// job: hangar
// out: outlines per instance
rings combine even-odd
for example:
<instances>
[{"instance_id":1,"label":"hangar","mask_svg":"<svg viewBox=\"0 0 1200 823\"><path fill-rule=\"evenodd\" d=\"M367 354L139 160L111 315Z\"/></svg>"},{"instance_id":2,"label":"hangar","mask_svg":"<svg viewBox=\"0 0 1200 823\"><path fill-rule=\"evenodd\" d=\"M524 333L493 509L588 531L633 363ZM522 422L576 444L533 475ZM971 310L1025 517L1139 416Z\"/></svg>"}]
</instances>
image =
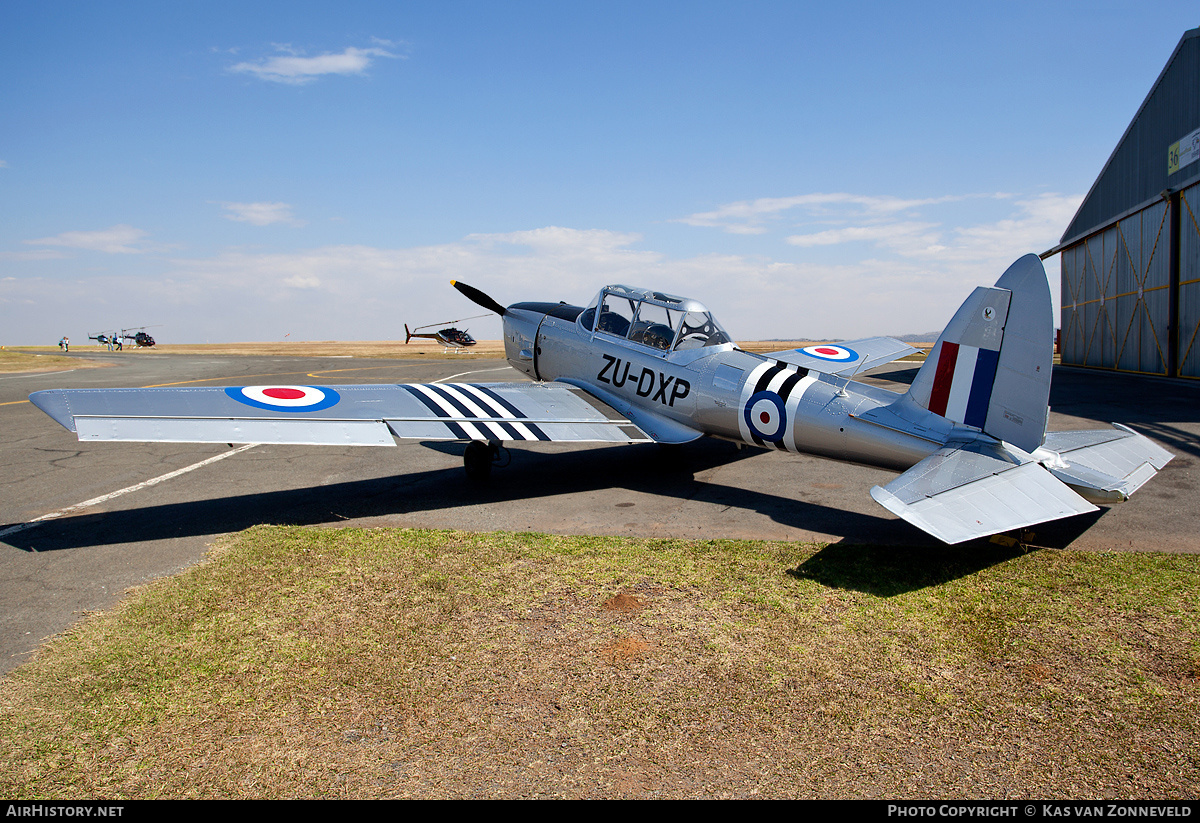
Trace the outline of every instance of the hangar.
<instances>
[{"instance_id":1,"label":"hangar","mask_svg":"<svg viewBox=\"0 0 1200 823\"><path fill-rule=\"evenodd\" d=\"M1173 377L1200 379L1200 70L1200 28L1186 31L1055 248L1043 253L1043 258L1061 252L1061 356L1064 364Z\"/></svg>"}]
</instances>

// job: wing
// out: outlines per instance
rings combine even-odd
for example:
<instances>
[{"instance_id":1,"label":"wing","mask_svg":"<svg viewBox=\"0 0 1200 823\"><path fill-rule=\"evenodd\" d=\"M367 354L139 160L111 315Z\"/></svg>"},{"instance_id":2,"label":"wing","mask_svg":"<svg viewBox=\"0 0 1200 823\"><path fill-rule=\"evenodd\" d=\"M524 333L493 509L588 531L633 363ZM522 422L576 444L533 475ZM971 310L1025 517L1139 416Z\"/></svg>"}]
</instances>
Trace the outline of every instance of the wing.
<instances>
[{"instance_id":1,"label":"wing","mask_svg":"<svg viewBox=\"0 0 1200 823\"><path fill-rule=\"evenodd\" d=\"M565 386L538 383L472 384L457 383L326 386L274 386L65 390L42 391L30 395L30 401L84 441L199 442L393 446L395 438L435 440L515 440L569 442L648 442L652 439L615 411Z\"/></svg>"},{"instance_id":2,"label":"wing","mask_svg":"<svg viewBox=\"0 0 1200 823\"><path fill-rule=\"evenodd\" d=\"M886 337L875 337L865 339L766 353L765 357L825 373L834 375L853 374L890 362L919 350L901 341Z\"/></svg>"},{"instance_id":3,"label":"wing","mask_svg":"<svg viewBox=\"0 0 1200 823\"><path fill-rule=\"evenodd\" d=\"M1057 479L1044 467L1027 456L1016 456L996 444L974 441L947 445L917 464L885 486L871 488L872 497L890 511L945 542L953 544L1097 509Z\"/></svg>"}]
</instances>

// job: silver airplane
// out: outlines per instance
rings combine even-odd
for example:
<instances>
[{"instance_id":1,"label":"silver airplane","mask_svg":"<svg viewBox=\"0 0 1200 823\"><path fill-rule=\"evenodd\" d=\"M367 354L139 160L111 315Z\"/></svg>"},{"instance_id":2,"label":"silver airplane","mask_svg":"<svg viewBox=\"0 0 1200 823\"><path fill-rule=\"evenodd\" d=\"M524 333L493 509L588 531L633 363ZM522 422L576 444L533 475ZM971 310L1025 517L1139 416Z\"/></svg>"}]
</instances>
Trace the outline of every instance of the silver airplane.
<instances>
[{"instance_id":1,"label":"silver airplane","mask_svg":"<svg viewBox=\"0 0 1200 823\"><path fill-rule=\"evenodd\" d=\"M502 317L507 360L534 382L311 386L275 384L216 388L52 390L31 394L31 401L83 441L136 441L394 446L396 439L469 441L463 458L469 477L486 477L501 442L531 441L683 444L707 435L769 450L799 452L901 472L892 482L870 489L873 498L891 512L949 544L1088 512L1125 500L1173 457L1170 453L1127 427L1069 432L1046 432L1053 351L1053 315L1046 273L1037 255L1026 255L1010 266L993 287L977 287L952 318L906 392L898 393L853 380L854 375L917 350L886 336L759 355L740 350L706 307L695 300L618 285L605 286L587 308L553 303L519 303L505 307L475 288L451 281L465 296Z\"/></svg>"}]
</instances>

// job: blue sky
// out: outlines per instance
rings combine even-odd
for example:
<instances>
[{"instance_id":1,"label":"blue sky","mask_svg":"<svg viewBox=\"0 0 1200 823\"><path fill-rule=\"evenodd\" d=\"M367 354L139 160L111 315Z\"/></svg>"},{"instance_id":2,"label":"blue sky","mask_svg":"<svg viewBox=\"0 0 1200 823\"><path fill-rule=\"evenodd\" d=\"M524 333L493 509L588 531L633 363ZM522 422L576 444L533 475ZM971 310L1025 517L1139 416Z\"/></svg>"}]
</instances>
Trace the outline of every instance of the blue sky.
<instances>
[{"instance_id":1,"label":"blue sky","mask_svg":"<svg viewBox=\"0 0 1200 823\"><path fill-rule=\"evenodd\" d=\"M995 3L613 2L66 3L7 0L0 16L0 345L54 343L65 333L77 344L100 329L148 325L161 342L402 339L403 328L477 314L447 283L460 278L506 303L530 299L586 303L604 283L619 282L698 298L740 339L857 337L938 330L974 285L989 284L1019 255L1053 247L1185 30L1200 25L1200 5L1190 2ZM499 338L498 321L467 323L478 338ZM1057 295L1057 259L1047 265Z\"/></svg>"}]
</instances>

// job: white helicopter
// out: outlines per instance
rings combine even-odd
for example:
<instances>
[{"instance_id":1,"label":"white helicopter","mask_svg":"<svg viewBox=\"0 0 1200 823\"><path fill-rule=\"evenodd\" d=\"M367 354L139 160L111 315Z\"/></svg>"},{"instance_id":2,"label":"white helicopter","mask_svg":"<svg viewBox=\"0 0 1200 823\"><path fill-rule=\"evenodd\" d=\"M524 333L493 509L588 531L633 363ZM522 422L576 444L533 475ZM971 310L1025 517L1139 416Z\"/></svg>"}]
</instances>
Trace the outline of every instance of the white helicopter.
<instances>
[{"instance_id":1,"label":"white helicopter","mask_svg":"<svg viewBox=\"0 0 1200 823\"><path fill-rule=\"evenodd\" d=\"M954 315L906 392L898 393L853 380L854 375L917 350L886 336L759 355L741 350L701 302L621 285L605 286L587 308L558 303L519 303L506 307L466 284L451 281L466 297L503 318L506 359L534 382L312 386L266 385L217 388L53 390L34 393L29 400L83 440L394 446L397 439L469 441L464 458L469 477L485 478L502 441L685 443L707 435L767 449L799 452L899 471L895 480L870 490L873 498L891 512L950 544L1091 511L1125 500L1172 458L1171 454L1131 429L1115 424L1112 429L1046 433L1053 350L1052 306L1045 270L1038 256L1020 257L993 286L976 288Z\"/></svg>"}]
</instances>

